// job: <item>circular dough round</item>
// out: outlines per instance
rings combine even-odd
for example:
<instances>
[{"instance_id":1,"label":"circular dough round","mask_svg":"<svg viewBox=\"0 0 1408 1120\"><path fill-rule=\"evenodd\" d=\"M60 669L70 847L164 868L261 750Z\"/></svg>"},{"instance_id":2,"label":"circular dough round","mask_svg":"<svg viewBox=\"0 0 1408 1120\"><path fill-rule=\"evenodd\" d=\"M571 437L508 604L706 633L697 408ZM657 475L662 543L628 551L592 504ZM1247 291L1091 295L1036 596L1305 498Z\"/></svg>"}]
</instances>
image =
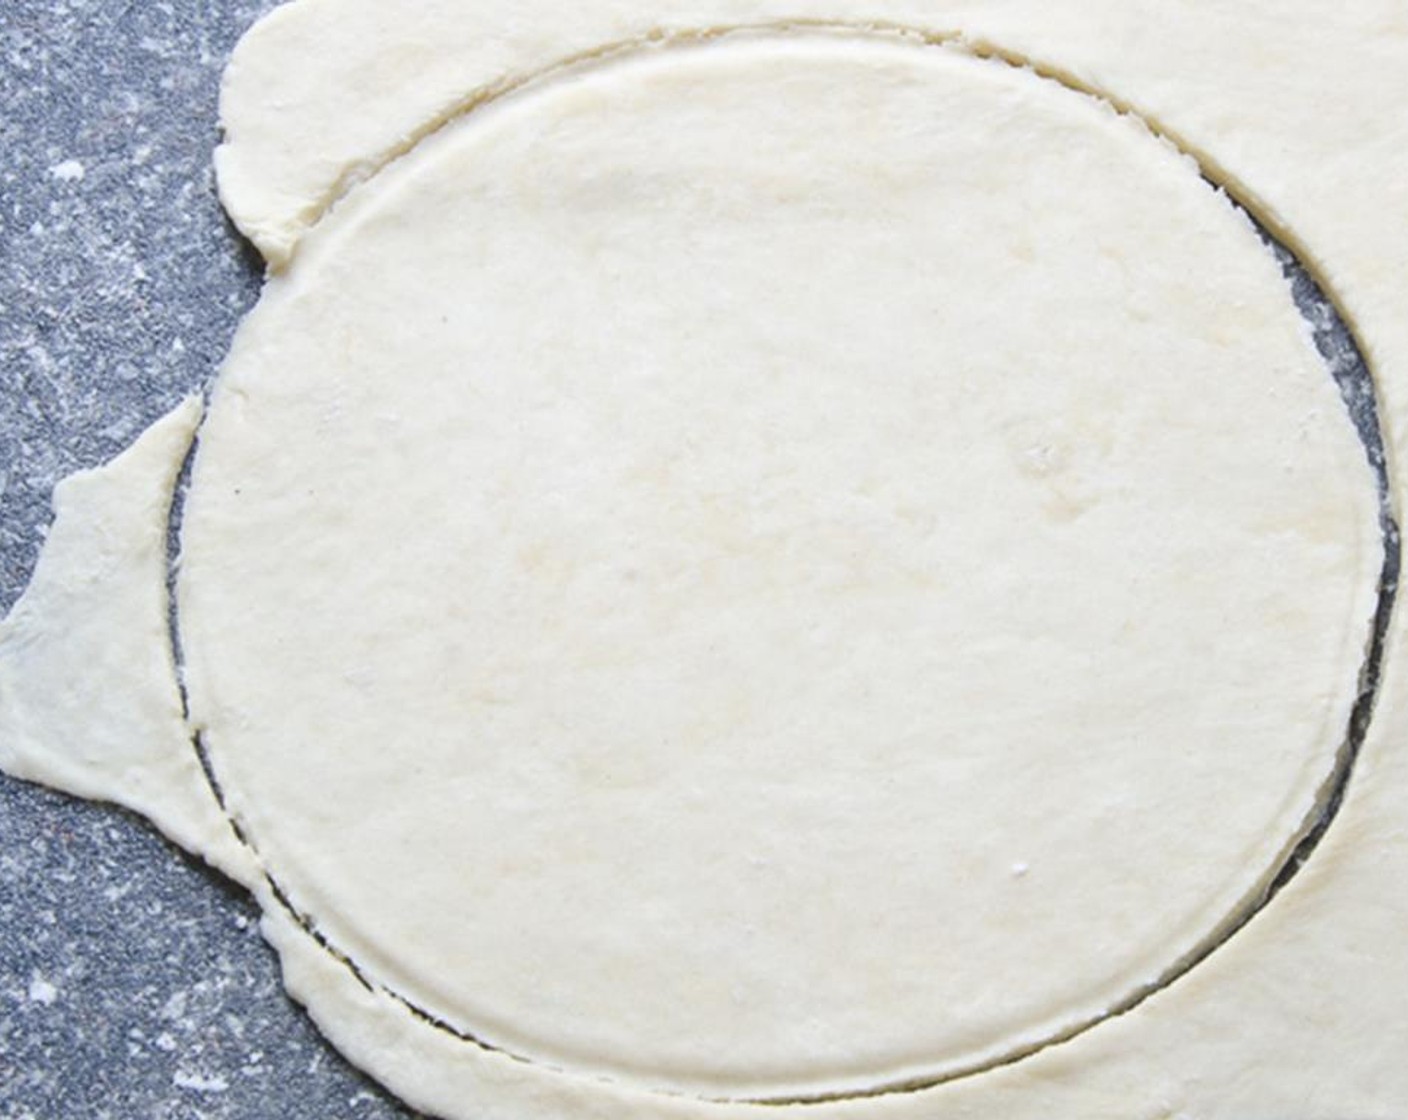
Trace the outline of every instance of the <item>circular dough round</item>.
<instances>
[{"instance_id":1,"label":"circular dough round","mask_svg":"<svg viewBox=\"0 0 1408 1120\"><path fill-rule=\"evenodd\" d=\"M797 34L671 48L559 75L463 117L357 191L321 224L242 330L204 431L184 522L179 610L192 705L227 805L291 904L366 977L455 1030L533 1062L663 1090L734 1099L857 1093L964 1072L1062 1035L1163 979L1250 907L1313 813L1346 728L1379 560L1374 484L1345 408L1307 340L1278 270L1247 221L1137 121L1023 70L905 41Z\"/></svg>"}]
</instances>

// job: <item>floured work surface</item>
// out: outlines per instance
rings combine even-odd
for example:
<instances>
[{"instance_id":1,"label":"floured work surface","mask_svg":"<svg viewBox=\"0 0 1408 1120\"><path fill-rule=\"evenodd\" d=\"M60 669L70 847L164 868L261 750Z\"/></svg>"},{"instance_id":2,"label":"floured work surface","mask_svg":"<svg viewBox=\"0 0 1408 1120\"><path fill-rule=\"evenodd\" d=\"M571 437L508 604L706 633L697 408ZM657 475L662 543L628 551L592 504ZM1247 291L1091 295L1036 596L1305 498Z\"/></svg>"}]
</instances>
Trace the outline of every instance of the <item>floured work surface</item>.
<instances>
[{"instance_id":1,"label":"floured work surface","mask_svg":"<svg viewBox=\"0 0 1408 1120\"><path fill-rule=\"evenodd\" d=\"M468 78L442 129L407 87L403 136L335 173L341 132L320 139L325 159L255 182L272 96L249 102L249 77L289 60L311 28L368 37L358 6L304 2L252 35L231 73L222 175L230 209L280 265L214 388L182 514L175 610L165 611L164 502L199 414L192 403L102 475L75 482L39 575L5 635L7 767L134 806L256 891L294 992L343 1051L418 1106L445 1114L724 1113L783 1107L812 1113L1057 1108L1088 1115L1268 1107L1283 1099L1397 1107L1401 1076L1362 1044L1397 1027L1382 976L1351 996L1309 953L1351 962L1324 917L1349 907L1364 950L1391 962L1397 913L1369 872L1394 876L1393 758L1372 735L1329 833L1319 831L1344 790L1385 565L1379 488L1348 414L1269 253L1197 161L1072 76L1027 71L930 23L820 11L630 31L604 4L590 45L568 51L584 17L562 18L561 42L502 39L538 66L500 66L481 98ZM83 726L100 702L66 683L75 654L128 647L118 660L131 728L101 744ZM1279 1068L1256 1049L1297 1045L1282 970L1313 1021L1346 1014L1331 1066ZM1318 841L1307 868L1261 910L1309 840ZM1240 1041L1199 1058L1228 1014Z\"/></svg>"}]
</instances>

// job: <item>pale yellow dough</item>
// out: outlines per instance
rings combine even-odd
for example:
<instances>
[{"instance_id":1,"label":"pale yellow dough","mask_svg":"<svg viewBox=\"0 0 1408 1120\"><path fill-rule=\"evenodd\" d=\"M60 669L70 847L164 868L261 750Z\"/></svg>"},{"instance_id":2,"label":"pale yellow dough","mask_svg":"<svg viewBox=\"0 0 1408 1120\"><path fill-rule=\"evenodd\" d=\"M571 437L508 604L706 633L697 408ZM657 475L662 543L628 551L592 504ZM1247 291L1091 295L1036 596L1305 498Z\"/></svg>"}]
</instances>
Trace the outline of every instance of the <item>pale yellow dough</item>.
<instances>
[{"instance_id":1,"label":"pale yellow dough","mask_svg":"<svg viewBox=\"0 0 1408 1120\"><path fill-rule=\"evenodd\" d=\"M35 577L0 629L0 767L10 774L82 796L112 800L148 817L176 842L205 856L215 867L247 885L255 877L249 852L236 838L210 790L184 724L168 632L167 589L167 520L176 480L204 411L199 398L189 398L145 432L138 442L105 467L68 477L55 491L55 521Z\"/></svg>"},{"instance_id":2,"label":"pale yellow dough","mask_svg":"<svg viewBox=\"0 0 1408 1120\"><path fill-rule=\"evenodd\" d=\"M726 1116L1389 1117L1408 1109L1408 833L1401 630L1394 630L1383 700L1341 815L1299 878L1204 962L1183 971L1251 913L1334 782L1383 563L1374 482L1343 406L1256 234L1186 156L1111 105L1134 106L1248 198L1330 281L1367 345L1396 432L1408 366L1408 318L1392 264L1408 258L1407 170L1408 28L1392 8L1351 3L1302 28L1286 5L812 2L691 0L663 15L634 4L299 0L252 32L228 73L220 181L231 212L278 269L215 387L185 515L178 604L192 726L183 722L164 627L164 504L197 415L192 404L73 494L116 495L64 508L32 591L0 632L0 720L6 769L135 805L259 894L291 988L341 1050L416 1106L444 1117ZM38 702L80 657L129 647L102 690L131 697L95 752L91 697ZM119 597L64 590L92 555L110 556ZM217 805L189 740L198 728L220 789Z\"/></svg>"}]
</instances>

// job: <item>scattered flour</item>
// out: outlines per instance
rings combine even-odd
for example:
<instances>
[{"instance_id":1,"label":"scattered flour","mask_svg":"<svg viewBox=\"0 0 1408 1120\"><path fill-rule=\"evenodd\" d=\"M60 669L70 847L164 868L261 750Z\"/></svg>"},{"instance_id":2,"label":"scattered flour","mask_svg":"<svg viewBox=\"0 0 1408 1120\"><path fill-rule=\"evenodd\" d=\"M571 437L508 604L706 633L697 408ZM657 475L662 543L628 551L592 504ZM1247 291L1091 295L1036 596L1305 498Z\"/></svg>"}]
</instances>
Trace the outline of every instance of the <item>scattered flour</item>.
<instances>
[{"instance_id":1,"label":"scattered flour","mask_svg":"<svg viewBox=\"0 0 1408 1120\"><path fill-rule=\"evenodd\" d=\"M207 1077L197 1074L179 1070L173 1077L173 1084L178 1088L204 1094L213 1094L226 1092L228 1088L228 1081L218 1076Z\"/></svg>"},{"instance_id":2,"label":"scattered flour","mask_svg":"<svg viewBox=\"0 0 1408 1120\"><path fill-rule=\"evenodd\" d=\"M53 178L61 182L77 182L82 180L86 173L84 165L79 161L71 159L60 163L50 168L49 173Z\"/></svg>"},{"instance_id":3,"label":"scattered flour","mask_svg":"<svg viewBox=\"0 0 1408 1120\"><path fill-rule=\"evenodd\" d=\"M47 1006L51 1005L56 1001L58 994L58 989L44 977L36 971L31 978L28 990L28 997L31 1002Z\"/></svg>"}]
</instances>

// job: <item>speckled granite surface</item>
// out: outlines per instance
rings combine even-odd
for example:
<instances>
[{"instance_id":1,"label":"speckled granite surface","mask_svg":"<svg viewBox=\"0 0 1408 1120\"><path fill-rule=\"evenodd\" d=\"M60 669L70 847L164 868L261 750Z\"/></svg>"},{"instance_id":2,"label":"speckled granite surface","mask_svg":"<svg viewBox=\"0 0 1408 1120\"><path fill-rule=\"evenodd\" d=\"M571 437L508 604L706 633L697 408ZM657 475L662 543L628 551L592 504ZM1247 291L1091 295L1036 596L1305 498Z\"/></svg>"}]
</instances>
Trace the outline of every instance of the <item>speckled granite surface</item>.
<instances>
[{"instance_id":1,"label":"speckled granite surface","mask_svg":"<svg viewBox=\"0 0 1408 1120\"><path fill-rule=\"evenodd\" d=\"M210 170L220 72L237 37L273 0L165 3L151 0L0 0L0 572L0 611L7 610L27 582L49 519L49 494L57 478L110 457L189 391L211 377L239 318L258 294L258 265L222 218ZM275 958L257 933L254 904L128 813L59 796L0 776L0 1117L4 1120L329 1120L410 1116L326 1047L306 1017L282 995Z\"/></svg>"}]
</instances>

